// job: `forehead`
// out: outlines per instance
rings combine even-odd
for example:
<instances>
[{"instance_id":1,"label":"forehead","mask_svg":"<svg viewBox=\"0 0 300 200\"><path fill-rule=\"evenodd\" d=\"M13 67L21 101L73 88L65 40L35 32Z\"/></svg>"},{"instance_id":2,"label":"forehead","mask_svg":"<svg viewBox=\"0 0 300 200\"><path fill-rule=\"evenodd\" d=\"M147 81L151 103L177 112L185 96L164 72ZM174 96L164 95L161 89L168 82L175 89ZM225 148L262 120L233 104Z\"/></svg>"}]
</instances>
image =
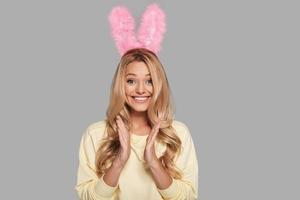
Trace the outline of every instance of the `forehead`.
<instances>
[{"instance_id":1,"label":"forehead","mask_svg":"<svg viewBox=\"0 0 300 200\"><path fill-rule=\"evenodd\" d=\"M139 76L146 76L148 75L149 77L150 73L149 70L146 64L143 62L133 61L135 62L133 62L128 65L127 64L126 71L125 75L128 76L126 75Z\"/></svg>"}]
</instances>

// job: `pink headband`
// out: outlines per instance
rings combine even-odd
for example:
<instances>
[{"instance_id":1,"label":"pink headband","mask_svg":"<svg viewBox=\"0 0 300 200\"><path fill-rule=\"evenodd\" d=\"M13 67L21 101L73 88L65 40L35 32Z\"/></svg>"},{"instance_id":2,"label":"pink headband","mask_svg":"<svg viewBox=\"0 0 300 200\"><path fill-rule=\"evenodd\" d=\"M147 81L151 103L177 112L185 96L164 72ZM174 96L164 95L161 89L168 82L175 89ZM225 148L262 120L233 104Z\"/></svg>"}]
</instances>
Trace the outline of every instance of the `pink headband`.
<instances>
[{"instance_id":1,"label":"pink headband","mask_svg":"<svg viewBox=\"0 0 300 200\"><path fill-rule=\"evenodd\" d=\"M120 6L114 7L111 12L109 16L109 21L111 30L111 34L115 42L117 48L121 56L129 50L135 48L145 48L150 50L156 54L160 51L161 43L163 39L163 36L166 31L165 17L165 13L161 10L157 4L150 4L147 8L143 15L141 20L141 24L139 28L138 34L136 36L135 29L135 23L134 19L126 7Z\"/></svg>"}]
</instances>

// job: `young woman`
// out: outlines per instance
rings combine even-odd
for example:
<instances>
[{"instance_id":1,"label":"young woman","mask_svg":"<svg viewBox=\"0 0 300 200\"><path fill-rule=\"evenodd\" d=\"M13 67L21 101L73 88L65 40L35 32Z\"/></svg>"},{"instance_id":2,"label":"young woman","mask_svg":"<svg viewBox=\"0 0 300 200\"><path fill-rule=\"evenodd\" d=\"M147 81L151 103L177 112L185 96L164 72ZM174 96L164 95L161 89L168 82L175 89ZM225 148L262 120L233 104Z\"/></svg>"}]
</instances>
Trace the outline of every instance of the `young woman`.
<instances>
[{"instance_id":1,"label":"young woman","mask_svg":"<svg viewBox=\"0 0 300 200\"><path fill-rule=\"evenodd\" d=\"M111 200L115 199L126 200L155 200L164 199L181 200L185 199L190 200L198 198L198 166L196 153L191 135L186 125L182 122L173 119L174 106L172 102L169 84L163 67L156 54L146 48L135 48L128 51L122 56L114 76L111 89L110 103L106 113L107 119L91 124L81 138L79 154L79 164L76 189L81 200Z\"/></svg>"}]
</instances>

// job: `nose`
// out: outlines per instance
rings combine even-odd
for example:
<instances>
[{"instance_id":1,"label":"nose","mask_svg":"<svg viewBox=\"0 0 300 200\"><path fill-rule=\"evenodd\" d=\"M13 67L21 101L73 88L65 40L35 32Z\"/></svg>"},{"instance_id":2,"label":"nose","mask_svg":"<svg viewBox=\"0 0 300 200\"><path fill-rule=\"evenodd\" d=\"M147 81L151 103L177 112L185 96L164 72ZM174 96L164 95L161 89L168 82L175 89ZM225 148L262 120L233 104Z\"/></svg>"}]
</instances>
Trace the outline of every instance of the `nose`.
<instances>
[{"instance_id":1,"label":"nose","mask_svg":"<svg viewBox=\"0 0 300 200\"><path fill-rule=\"evenodd\" d=\"M141 94L145 93L144 88L144 84L143 83L139 83L136 89L136 92L140 94Z\"/></svg>"}]
</instances>

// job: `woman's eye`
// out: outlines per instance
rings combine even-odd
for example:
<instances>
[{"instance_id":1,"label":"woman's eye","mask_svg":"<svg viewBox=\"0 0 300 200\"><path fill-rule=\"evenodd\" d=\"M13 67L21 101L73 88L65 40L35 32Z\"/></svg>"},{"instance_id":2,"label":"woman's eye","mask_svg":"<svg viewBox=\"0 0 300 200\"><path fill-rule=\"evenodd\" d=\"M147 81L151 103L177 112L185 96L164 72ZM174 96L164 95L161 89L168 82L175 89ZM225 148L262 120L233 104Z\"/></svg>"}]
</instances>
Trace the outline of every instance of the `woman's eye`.
<instances>
[{"instance_id":1,"label":"woman's eye","mask_svg":"<svg viewBox=\"0 0 300 200\"><path fill-rule=\"evenodd\" d=\"M151 85L152 85L152 80L150 79L151 80L147 80L147 83Z\"/></svg>"},{"instance_id":2,"label":"woman's eye","mask_svg":"<svg viewBox=\"0 0 300 200\"><path fill-rule=\"evenodd\" d=\"M134 81L130 79L129 80L128 78L127 83L132 84Z\"/></svg>"}]
</instances>

